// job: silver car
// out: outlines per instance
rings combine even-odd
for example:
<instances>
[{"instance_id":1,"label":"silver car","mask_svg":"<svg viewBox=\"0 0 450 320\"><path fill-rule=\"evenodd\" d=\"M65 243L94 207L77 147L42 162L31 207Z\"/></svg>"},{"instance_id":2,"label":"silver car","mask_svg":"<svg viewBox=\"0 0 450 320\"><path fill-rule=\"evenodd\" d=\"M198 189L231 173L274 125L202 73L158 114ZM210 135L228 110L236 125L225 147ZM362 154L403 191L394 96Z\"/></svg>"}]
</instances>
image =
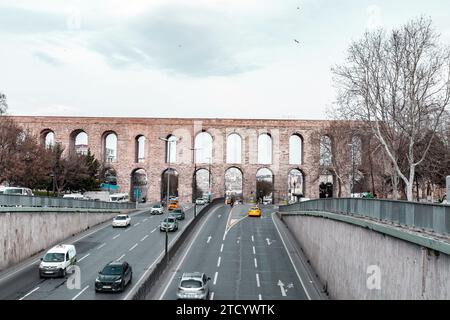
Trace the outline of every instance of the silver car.
<instances>
[{"instance_id":1,"label":"silver car","mask_svg":"<svg viewBox=\"0 0 450 320\"><path fill-rule=\"evenodd\" d=\"M170 216L168 217L162 221L161 222L160 227L160 231L177 231L178 229L178 223L176 218L174 217L170 217Z\"/></svg>"},{"instance_id":2,"label":"silver car","mask_svg":"<svg viewBox=\"0 0 450 320\"><path fill-rule=\"evenodd\" d=\"M206 276L204 273L196 272L191 273L184 273L181 278L177 291L177 295L178 299L199 300L204 300L208 299L210 291L209 286L209 282L211 278Z\"/></svg>"}]
</instances>

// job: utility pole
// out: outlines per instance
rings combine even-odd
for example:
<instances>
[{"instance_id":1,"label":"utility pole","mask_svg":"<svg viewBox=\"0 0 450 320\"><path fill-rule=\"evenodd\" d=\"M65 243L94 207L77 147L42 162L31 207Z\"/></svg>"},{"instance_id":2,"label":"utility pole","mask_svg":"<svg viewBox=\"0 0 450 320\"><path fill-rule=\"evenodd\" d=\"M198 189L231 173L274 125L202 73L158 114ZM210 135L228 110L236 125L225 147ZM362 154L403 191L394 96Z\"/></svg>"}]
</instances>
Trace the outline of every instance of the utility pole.
<instances>
[{"instance_id":1,"label":"utility pole","mask_svg":"<svg viewBox=\"0 0 450 320\"><path fill-rule=\"evenodd\" d=\"M351 147L352 167L352 177L351 192L351 196L352 198L354 193L355 175L355 166L354 151L354 147L352 142L351 144L347 144Z\"/></svg>"},{"instance_id":2,"label":"utility pole","mask_svg":"<svg viewBox=\"0 0 450 320\"><path fill-rule=\"evenodd\" d=\"M169 206L170 180L170 175L171 171L170 164L171 159L170 154L171 147L170 143L177 141L175 140L171 140L164 138L158 138L161 140L166 142L167 144L167 150L168 150L167 154L168 158L167 160L168 164L167 175L167 183L166 204L166 211L168 214L169 210ZM167 221L165 231L165 249L166 263L168 264L169 260L168 243L168 220ZM168 216L167 217L166 219L168 219Z\"/></svg>"},{"instance_id":3,"label":"utility pole","mask_svg":"<svg viewBox=\"0 0 450 320\"><path fill-rule=\"evenodd\" d=\"M195 152L201 148L197 148L193 147L195 148L191 148L189 149L193 151L194 172L194 180L193 193L192 197L194 204L194 218L196 217L197 209L196 196L197 198L197 174L196 159Z\"/></svg>"}]
</instances>

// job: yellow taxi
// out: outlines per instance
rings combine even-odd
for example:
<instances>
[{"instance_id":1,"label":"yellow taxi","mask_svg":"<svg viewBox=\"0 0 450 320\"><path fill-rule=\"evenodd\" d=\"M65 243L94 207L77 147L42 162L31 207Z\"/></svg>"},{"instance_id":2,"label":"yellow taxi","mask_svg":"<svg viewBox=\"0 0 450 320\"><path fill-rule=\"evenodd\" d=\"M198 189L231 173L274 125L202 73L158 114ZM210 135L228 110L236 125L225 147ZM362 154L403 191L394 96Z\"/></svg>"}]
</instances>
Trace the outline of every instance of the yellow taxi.
<instances>
[{"instance_id":1,"label":"yellow taxi","mask_svg":"<svg viewBox=\"0 0 450 320\"><path fill-rule=\"evenodd\" d=\"M177 200L170 200L169 202L168 209L170 210L174 210L178 208L179 206L179 204Z\"/></svg>"},{"instance_id":2,"label":"yellow taxi","mask_svg":"<svg viewBox=\"0 0 450 320\"><path fill-rule=\"evenodd\" d=\"M255 206L256 207L251 207L248 211L248 216L251 217L261 217L261 212L260 208Z\"/></svg>"}]
</instances>

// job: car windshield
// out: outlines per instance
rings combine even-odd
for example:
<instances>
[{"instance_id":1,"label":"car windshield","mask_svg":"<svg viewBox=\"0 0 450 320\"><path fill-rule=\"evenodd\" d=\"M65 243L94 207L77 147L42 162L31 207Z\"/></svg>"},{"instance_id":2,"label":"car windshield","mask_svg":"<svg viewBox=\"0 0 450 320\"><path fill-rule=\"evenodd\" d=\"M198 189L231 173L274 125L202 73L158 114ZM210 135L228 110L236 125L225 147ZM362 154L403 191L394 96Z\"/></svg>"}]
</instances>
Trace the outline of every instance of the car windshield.
<instances>
[{"instance_id":1,"label":"car windshield","mask_svg":"<svg viewBox=\"0 0 450 320\"><path fill-rule=\"evenodd\" d=\"M188 280L182 280L180 286L183 288L201 288L202 286L202 282L199 280L190 279Z\"/></svg>"},{"instance_id":2,"label":"car windshield","mask_svg":"<svg viewBox=\"0 0 450 320\"><path fill-rule=\"evenodd\" d=\"M46 262L64 262L65 254L63 253L48 253L44 256L43 261Z\"/></svg>"},{"instance_id":3,"label":"car windshield","mask_svg":"<svg viewBox=\"0 0 450 320\"><path fill-rule=\"evenodd\" d=\"M106 266L105 266L101 273L103 275L121 275L122 273L122 269L123 269L121 265L108 265Z\"/></svg>"},{"instance_id":4,"label":"car windshield","mask_svg":"<svg viewBox=\"0 0 450 320\"><path fill-rule=\"evenodd\" d=\"M183 212L182 209L178 209L180 208L176 209L172 212L175 213L182 213Z\"/></svg>"},{"instance_id":5,"label":"car windshield","mask_svg":"<svg viewBox=\"0 0 450 320\"><path fill-rule=\"evenodd\" d=\"M258 207L254 207L250 210L259 210L259 208Z\"/></svg>"},{"instance_id":6,"label":"car windshield","mask_svg":"<svg viewBox=\"0 0 450 320\"><path fill-rule=\"evenodd\" d=\"M157 204L153 205L153 208L161 208L161 205L160 204Z\"/></svg>"},{"instance_id":7,"label":"car windshield","mask_svg":"<svg viewBox=\"0 0 450 320\"><path fill-rule=\"evenodd\" d=\"M174 218L168 217L170 218L167 218L163 221L166 222L173 223L177 220Z\"/></svg>"},{"instance_id":8,"label":"car windshield","mask_svg":"<svg viewBox=\"0 0 450 320\"><path fill-rule=\"evenodd\" d=\"M125 216L118 216L114 219L117 220L125 220L128 218Z\"/></svg>"}]
</instances>

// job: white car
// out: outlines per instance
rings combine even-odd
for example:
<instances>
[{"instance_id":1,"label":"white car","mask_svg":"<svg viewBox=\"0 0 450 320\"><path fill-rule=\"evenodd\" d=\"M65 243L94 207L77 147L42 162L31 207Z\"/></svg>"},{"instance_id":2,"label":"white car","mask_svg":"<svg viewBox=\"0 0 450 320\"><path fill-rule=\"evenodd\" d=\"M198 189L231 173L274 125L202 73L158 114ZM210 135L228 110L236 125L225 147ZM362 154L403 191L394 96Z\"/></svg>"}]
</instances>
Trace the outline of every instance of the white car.
<instances>
[{"instance_id":1,"label":"white car","mask_svg":"<svg viewBox=\"0 0 450 320\"><path fill-rule=\"evenodd\" d=\"M196 198L196 204L198 205L202 205L206 204L206 200L202 198L198 198L197 200Z\"/></svg>"},{"instance_id":2,"label":"white car","mask_svg":"<svg viewBox=\"0 0 450 320\"><path fill-rule=\"evenodd\" d=\"M113 219L112 226L113 228L118 227L126 227L130 226L131 222L131 220L130 216L125 214L122 214L117 216Z\"/></svg>"},{"instance_id":3,"label":"white car","mask_svg":"<svg viewBox=\"0 0 450 320\"><path fill-rule=\"evenodd\" d=\"M164 209L162 205L158 203L159 204L154 204L151 209L150 212L153 215L159 215L164 213Z\"/></svg>"},{"instance_id":4,"label":"white car","mask_svg":"<svg viewBox=\"0 0 450 320\"><path fill-rule=\"evenodd\" d=\"M7 187L3 190L3 194L14 195L19 195L34 196L34 195L31 189L27 188L17 187Z\"/></svg>"},{"instance_id":5,"label":"white car","mask_svg":"<svg viewBox=\"0 0 450 320\"><path fill-rule=\"evenodd\" d=\"M84 200L85 199L82 194L67 194L63 195L63 198L68 199L80 200Z\"/></svg>"},{"instance_id":6,"label":"white car","mask_svg":"<svg viewBox=\"0 0 450 320\"><path fill-rule=\"evenodd\" d=\"M67 273L67 269L72 265L76 263L77 259L75 245L62 244L54 247L49 250L44 256L41 260L39 267L39 274L41 278L46 277L54 277L52 276L61 277L65 277Z\"/></svg>"}]
</instances>

